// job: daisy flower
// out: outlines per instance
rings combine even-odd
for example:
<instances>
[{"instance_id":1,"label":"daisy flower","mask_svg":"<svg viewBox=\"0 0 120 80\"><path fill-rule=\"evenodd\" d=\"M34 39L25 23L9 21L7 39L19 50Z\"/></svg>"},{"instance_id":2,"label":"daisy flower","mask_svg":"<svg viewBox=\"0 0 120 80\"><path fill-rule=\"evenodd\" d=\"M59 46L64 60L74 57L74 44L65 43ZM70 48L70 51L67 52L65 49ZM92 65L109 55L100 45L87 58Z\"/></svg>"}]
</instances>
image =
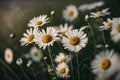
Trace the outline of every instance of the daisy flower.
<instances>
[{"instance_id":1,"label":"daisy flower","mask_svg":"<svg viewBox=\"0 0 120 80\"><path fill-rule=\"evenodd\" d=\"M77 8L81 11L84 12L90 10L90 5L88 4L84 4L82 5L81 5Z\"/></svg>"},{"instance_id":2,"label":"daisy flower","mask_svg":"<svg viewBox=\"0 0 120 80\"><path fill-rule=\"evenodd\" d=\"M68 77L67 76L69 72L69 69L67 64L63 63L59 63L56 68L56 72L57 76L61 77L62 78Z\"/></svg>"},{"instance_id":3,"label":"daisy flower","mask_svg":"<svg viewBox=\"0 0 120 80\"><path fill-rule=\"evenodd\" d=\"M112 21L109 17L107 20L107 22L103 22L103 26L98 27L101 29L99 30L106 30L112 27L113 25L113 19Z\"/></svg>"},{"instance_id":4,"label":"daisy flower","mask_svg":"<svg viewBox=\"0 0 120 80\"><path fill-rule=\"evenodd\" d=\"M37 62L41 62L39 61L41 60L43 56L40 50L35 47L32 47L30 51L30 57L31 57L33 61Z\"/></svg>"},{"instance_id":5,"label":"daisy flower","mask_svg":"<svg viewBox=\"0 0 120 80\"><path fill-rule=\"evenodd\" d=\"M113 51L115 50L108 51L110 50L108 50L100 52L100 54L96 55L95 59L93 60L91 64L91 68L94 69L92 71L93 73L99 75L97 76L103 77L106 73L108 77L109 76L110 76L115 73L119 66L118 67L119 60L120 60L118 55L116 55L118 54Z\"/></svg>"},{"instance_id":6,"label":"daisy flower","mask_svg":"<svg viewBox=\"0 0 120 80\"><path fill-rule=\"evenodd\" d=\"M5 49L4 56L6 62L10 64L13 62L13 52L10 48L6 48L8 49Z\"/></svg>"},{"instance_id":7,"label":"daisy flower","mask_svg":"<svg viewBox=\"0 0 120 80\"><path fill-rule=\"evenodd\" d=\"M29 27L36 27L34 28L42 26L50 21L47 21L50 19L46 16L48 15L41 15L37 17L35 17L29 21L28 26Z\"/></svg>"},{"instance_id":8,"label":"daisy flower","mask_svg":"<svg viewBox=\"0 0 120 80\"><path fill-rule=\"evenodd\" d=\"M78 16L78 11L75 5L68 5L64 11L63 9L63 17L66 21L70 21L71 22L77 18Z\"/></svg>"},{"instance_id":9,"label":"daisy flower","mask_svg":"<svg viewBox=\"0 0 120 80\"><path fill-rule=\"evenodd\" d=\"M58 28L60 28L58 32L62 33L59 35L62 37L66 37L65 33L69 30L72 30L73 29L73 25L68 26L68 24L66 22L64 25L60 25L60 27Z\"/></svg>"},{"instance_id":10,"label":"daisy flower","mask_svg":"<svg viewBox=\"0 0 120 80\"><path fill-rule=\"evenodd\" d=\"M104 5L105 4L104 1L99 1L97 2L91 3L90 6L91 4L91 9L95 9Z\"/></svg>"},{"instance_id":11,"label":"daisy flower","mask_svg":"<svg viewBox=\"0 0 120 80\"><path fill-rule=\"evenodd\" d=\"M43 47L44 50L46 47L51 45L52 46L55 41L59 39L57 36L59 35L57 33L59 32L55 31L57 30L52 27L47 27L46 32L44 32L46 31L42 29L42 30L38 35L35 40L36 44L38 44L39 48Z\"/></svg>"},{"instance_id":12,"label":"daisy flower","mask_svg":"<svg viewBox=\"0 0 120 80\"><path fill-rule=\"evenodd\" d=\"M29 31L27 28L26 33L23 34L24 38L23 36L20 41L22 46L25 45L27 46L29 44L33 42L34 42L34 40L36 36L39 32L38 28L33 28L35 29L30 28Z\"/></svg>"},{"instance_id":13,"label":"daisy flower","mask_svg":"<svg viewBox=\"0 0 120 80\"><path fill-rule=\"evenodd\" d=\"M55 62L60 63L65 62L63 63L68 63L70 59L68 55L66 55L63 53L58 53L60 54L56 56L55 61Z\"/></svg>"},{"instance_id":14,"label":"daisy flower","mask_svg":"<svg viewBox=\"0 0 120 80\"><path fill-rule=\"evenodd\" d=\"M83 29L78 30L76 29L74 30L68 30L70 31L66 32L66 36L68 37L63 37L62 41L64 48L69 50L72 51L77 52L81 50L81 49L85 47L88 41L88 37L87 36L82 30Z\"/></svg>"},{"instance_id":15,"label":"daisy flower","mask_svg":"<svg viewBox=\"0 0 120 80\"><path fill-rule=\"evenodd\" d=\"M102 11L99 11L95 13L91 12L93 13L89 13L92 15L89 17L95 18L104 16L109 15L110 15L110 12L108 12L109 8L105 8L107 9L103 9Z\"/></svg>"},{"instance_id":16,"label":"daisy flower","mask_svg":"<svg viewBox=\"0 0 120 80\"><path fill-rule=\"evenodd\" d=\"M114 42L119 42L120 40L120 18L113 18L113 25L111 33L111 37Z\"/></svg>"}]
</instances>

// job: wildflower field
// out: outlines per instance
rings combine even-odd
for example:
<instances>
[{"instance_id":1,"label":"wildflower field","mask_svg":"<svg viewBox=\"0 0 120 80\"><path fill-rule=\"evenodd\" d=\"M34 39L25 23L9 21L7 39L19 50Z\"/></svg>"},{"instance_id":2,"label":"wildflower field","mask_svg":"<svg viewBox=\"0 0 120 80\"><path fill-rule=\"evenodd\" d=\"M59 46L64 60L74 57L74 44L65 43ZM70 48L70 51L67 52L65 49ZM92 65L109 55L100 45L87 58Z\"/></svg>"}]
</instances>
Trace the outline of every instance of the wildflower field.
<instances>
[{"instance_id":1,"label":"wildflower field","mask_svg":"<svg viewBox=\"0 0 120 80\"><path fill-rule=\"evenodd\" d=\"M120 80L120 0L59 0L10 0L1 0L0 3L0 43L0 80Z\"/></svg>"}]
</instances>

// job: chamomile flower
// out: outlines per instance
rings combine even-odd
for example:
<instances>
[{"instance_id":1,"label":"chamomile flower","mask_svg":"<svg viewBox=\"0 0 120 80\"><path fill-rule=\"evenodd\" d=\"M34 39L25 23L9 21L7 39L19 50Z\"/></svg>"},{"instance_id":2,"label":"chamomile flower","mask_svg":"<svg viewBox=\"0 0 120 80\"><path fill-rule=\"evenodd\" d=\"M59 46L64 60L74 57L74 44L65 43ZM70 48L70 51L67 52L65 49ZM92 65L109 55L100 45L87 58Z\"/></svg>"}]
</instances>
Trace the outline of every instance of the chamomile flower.
<instances>
[{"instance_id":1,"label":"chamomile flower","mask_svg":"<svg viewBox=\"0 0 120 80\"><path fill-rule=\"evenodd\" d=\"M104 5L105 4L104 1L99 1L97 2L91 3L90 6L91 4L91 9L95 9Z\"/></svg>"},{"instance_id":2,"label":"chamomile flower","mask_svg":"<svg viewBox=\"0 0 120 80\"><path fill-rule=\"evenodd\" d=\"M103 26L98 27L101 29L99 30L106 30L110 28L112 28L113 24L113 19L112 21L109 17L107 20L107 22L103 22Z\"/></svg>"},{"instance_id":3,"label":"chamomile flower","mask_svg":"<svg viewBox=\"0 0 120 80\"><path fill-rule=\"evenodd\" d=\"M56 73L58 77L63 78L67 77L68 73L69 73L69 69L67 64L63 63L59 63L56 68Z\"/></svg>"},{"instance_id":4,"label":"chamomile flower","mask_svg":"<svg viewBox=\"0 0 120 80\"><path fill-rule=\"evenodd\" d=\"M47 23L48 23L49 17L48 19L47 15L41 15L37 17L35 17L29 21L31 22L28 23L28 27L34 27L34 28L42 26Z\"/></svg>"},{"instance_id":5,"label":"chamomile flower","mask_svg":"<svg viewBox=\"0 0 120 80\"><path fill-rule=\"evenodd\" d=\"M31 59L35 62L40 62L40 60L41 60L43 56L40 50L35 47L32 47L30 51L30 55Z\"/></svg>"},{"instance_id":6,"label":"chamomile flower","mask_svg":"<svg viewBox=\"0 0 120 80\"><path fill-rule=\"evenodd\" d=\"M70 21L71 22L77 18L78 16L78 11L75 5L69 5L66 7L67 8L63 10L63 17L66 21Z\"/></svg>"},{"instance_id":7,"label":"chamomile flower","mask_svg":"<svg viewBox=\"0 0 120 80\"><path fill-rule=\"evenodd\" d=\"M92 61L91 66L93 70L91 71L95 74L96 74L101 77L105 75L106 74L108 75L106 76L111 76L113 74L115 74L113 73L117 71L115 70L117 70L119 66L118 67L119 60L120 60L118 55L116 55L118 54L113 51L115 50L108 51L110 50L108 50L100 52L100 54L96 55L95 59Z\"/></svg>"},{"instance_id":8,"label":"chamomile flower","mask_svg":"<svg viewBox=\"0 0 120 80\"><path fill-rule=\"evenodd\" d=\"M66 55L63 53L58 53L60 54L56 56L55 61L55 62L60 63L65 62L63 63L68 63L70 59L68 55Z\"/></svg>"},{"instance_id":9,"label":"chamomile flower","mask_svg":"<svg viewBox=\"0 0 120 80\"><path fill-rule=\"evenodd\" d=\"M38 45L41 49L43 47L44 50L47 46L52 46L55 41L59 39L57 36L59 35L57 33L59 32L55 31L57 30L52 27L47 27L46 32L44 32L46 31L42 29L42 30L38 35L35 40L36 44L38 44Z\"/></svg>"},{"instance_id":10,"label":"chamomile flower","mask_svg":"<svg viewBox=\"0 0 120 80\"><path fill-rule=\"evenodd\" d=\"M80 5L78 8L80 11L85 12L90 10L90 5L88 4L82 4L84 5Z\"/></svg>"},{"instance_id":11,"label":"chamomile flower","mask_svg":"<svg viewBox=\"0 0 120 80\"><path fill-rule=\"evenodd\" d=\"M36 36L39 32L38 28L33 28L35 29L30 28L29 31L27 28L26 33L23 34L24 38L23 36L20 41L22 46L25 45L27 46L29 44L33 42L34 42L34 40Z\"/></svg>"},{"instance_id":12,"label":"chamomile flower","mask_svg":"<svg viewBox=\"0 0 120 80\"><path fill-rule=\"evenodd\" d=\"M60 28L59 30L61 38L62 37L66 37L65 33L69 30L72 30L73 29L73 25L68 26L68 24L66 22L64 25L60 25L59 29Z\"/></svg>"},{"instance_id":13,"label":"chamomile flower","mask_svg":"<svg viewBox=\"0 0 120 80\"><path fill-rule=\"evenodd\" d=\"M13 62L13 52L10 48L6 48L8 49L5 49L4 57L6 62L10 64Z\"/></svg>"},{"instance_id":14,"label":"chamomile flower","mask_svg":"<svg viewBox=\"0 0 120 80\"><path fill-rule=\"evenodd\" d=\"M113 25L111 33L111 37L114 42L119 42L120 40L120 18L113 18Z\"/></svg>"},{"instance_id":15,"label":"chamomile flower","mask_svg":"<svg viewBox=\"0 0 120 80\"><path fill-rule=\"evenodd\" d=\"M91 14L91 16L89 17L95 18L104 16L109 15L110 15L110 12L108 12L109 8L105 8L107 9L103 9L102 11L98 11L94 13L93 12L89 14Z\"/></svg>"},{"instance_id":16,"label":"chamomile flower","mask_svg":"<svg viewBox=\"0 0 120 80\"><path fill-rule=\"evenodd\" d=\"M62 41L64 48L69 50L72 51L77 52L81 50L81 49L85 47L88 41L88 37L87 36L82 30L83 29L78 30L76 29L74 30L68 30L70 31L66 32L66 36L68 37L63 37Z\"/></svg>"}]
</instances>

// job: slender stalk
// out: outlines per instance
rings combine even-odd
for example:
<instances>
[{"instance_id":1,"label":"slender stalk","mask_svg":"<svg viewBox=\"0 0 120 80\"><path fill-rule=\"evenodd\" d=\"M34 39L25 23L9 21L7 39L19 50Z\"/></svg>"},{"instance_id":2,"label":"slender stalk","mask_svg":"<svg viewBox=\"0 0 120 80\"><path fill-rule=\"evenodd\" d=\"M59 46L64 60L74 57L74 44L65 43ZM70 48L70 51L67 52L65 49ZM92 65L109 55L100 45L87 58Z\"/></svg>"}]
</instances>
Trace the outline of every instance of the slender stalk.
<instances>
[{"instance_id":1,"label":"slender stalk","mask_svg":"<svg viewBox=\"0 0 120 80\"><path fill-rule=\"evenodd\" d=\"M73 69L72 59L72 55L70 50L70 55L71 61L70 59L71 63L71 67L73 71Z\"/></svg>"},{"instance_id":2,"label":"slender stalk","mask_svg":"<svg viewBox=\"0 0 120 80\"><path fill-rule=\"evenodd\" d=\"M21 64L20 67L20 68L22 71L27 80L31 80L30 79L26 73L25 72Z\"/></svg>"},{"instance_id":3,"label":"slender stalk","mask_svg":"<svg viewBox=\"0 0 120 80\"><path fill-rule=\"evenodd\" d=\"M36 75L34 72L33 68L31 66L30 68L31 70L35 79L36 80L37 80Z\"/></svg>"},{"instance_id":4,"label":"slender stalk","mask_svg":"<svg viewBox=\"0 0 120 80\"><path fill-rule=\"evenodd\" d=\"M14 73L14 77L15 76L17 80L20 80L16 73L5 63L3 63L5 62L0 59L0 63L2 63L13 75Z\"/></svg>"},{"instance_id":5,"label":"slender stalk","mask_svg":"<svg viewBox=\"0 0 120 80\"><path fill-rule=\"evenodd\" d=\"M104 31L102 29L101 33L102 31L103 42L104 40L104 47L106 45L106 41ZM100 17L101 25L103 23L103 19L101 18ZM106 46L105 49L107 49Z\"/></svg>"},{"instance_id":6,"label":"slender stalk","mask_svg":"<svg viewBox=\"0 0 120 80\"><path fill-rule=\"evenodd\" d=\"M96 52L96 44L94 32L92 28L93 27L91 27L89 22L87 22L88 26L90 26L90 30L92 34L94 44L95 54Z\"/></svg>"},{"instance_id":7,"label":"slender stalk","mask_svg":"<svg viewBox=\"0 0 120 80\"><path fill-rule=\"evenodd\" d=\"M78 76L78 80L80 80L80 75L79 68L78 57L78 53L76 53L76 57L77 67Z\"/></svg>"},{"instance_id":8,"label":"slender stalk","mask_svg":"<svg viewBox=\"0 0 120 80\"><path fill-rule=\"evenodd\" d=\"M54 70L54 66L52 58L50 51L49 45L47 48L48 48L48 51L51 62L53 68Z\"/></svg>"},{"instance_id":9,"label":"slender stalk","mask_svg":"<svg viewBox=\"0 0 120 80\"><path fill-rule=\"evenodd\" d=\"M57 42L58 46L63 53L64 51L61 46L59 42Z\"/></svg>"}]
</instances>

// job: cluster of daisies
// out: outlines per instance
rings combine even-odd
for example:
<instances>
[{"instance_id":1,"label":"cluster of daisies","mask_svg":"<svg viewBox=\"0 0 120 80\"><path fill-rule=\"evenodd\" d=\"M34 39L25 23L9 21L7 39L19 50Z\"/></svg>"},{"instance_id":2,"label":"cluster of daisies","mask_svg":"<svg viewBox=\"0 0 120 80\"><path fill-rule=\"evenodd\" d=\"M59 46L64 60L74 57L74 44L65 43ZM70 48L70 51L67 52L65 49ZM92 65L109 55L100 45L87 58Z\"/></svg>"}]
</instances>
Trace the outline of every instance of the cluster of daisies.
<instances>
[{"instance_id":1,"label":"cluster of daisies","mask_svg":"<svg viewBox=\"0 0 120 80\"><path fill-rule=\"evenodd\" d=\"M45 53L41 51L48 49L48 51L52 67L53 68L48 69L48 73L49 72L52 70L55 72L58 77L62 78L66 78L71 76L70 73L70 68L69 62L73 60L72 59L71 55L64 53L64 51L60 51L58 55L57 54L54 60L53 59L52 54L50 50L50 47L53 47L55 42L62 44L62 47L64 47L64 49L68 49L66 50L71 53L71 52L76 53L74 54L80 53L81 49L85 48L88 43L88 37L84 30L89 27L90 28L92 27L90 26L84 26L78 29L74 29L74 26L72 25L67 24L69 23L62 24L57 27L51 26L47 26L46 28L46 24L47 24L50 22L51 18L50 18L46 15L41 15L31 19L28 24L28 28L24 34L23 32L23 36L20 40L21 44L21 46L26 46L33 45L33 47L31 48L29 53L24 55L24 57L28 59L28 62L26 66L29 67L31 66L33 61L39 63L40 63L41 59L45 60L48 59L43 53ZM120 68L119 69L120 65L119 62L120 58L118 54L113 50L109 50L107 49L103 51L96 55L94 60L91 63L92 72L97 76L96 80L109 80L113 74L114 74L118 71L119 72ZM105 4L103 1L99 1L94 3L88 4L80 5L78 9L75 5L68 5L63 11L63 17L66 21L70 21L71 22L77 18L79 14L78 11L78 10L82 11L86 11L90 10L95 9L104 5ZM115 43L120 41L120 18L108 18L105 22L104 20L101 26L100 26L98 31L109 30L110 30L111 36L112 39ZM100 11L92 12L91 13L86 15L85 17L85 21L88 22L88 19L91 18L91 19L98 18L102 19L104 16L108 16L110 15L109 8L107 8ZM13 59L13 51L9 48L5 50L5 59L8 64L12 63ZM17 65L21 65L23 63L23 59L22 58L18 58L16 61L16 62ZM51 16L53 16L54 12L53 10L51 13ZM119 74L118 75L116 80L119 80ZM44 26L44 30L43 28Z\"/></svg>"},{"instance_id":2,"label":"cluster of daisies","mask_svg":"<svg viewBox=\"0 0 120 80\"><path fill-rule=\"evenodd\" d=\"M93 3L80 5L78 8L74 5L69 5L66 7L67 8L63 10L63 18L67 21L71 22L75 20L77 17L78 19L79 11L85 12L88 11L99 8L100 7L104 5L106 3L103 1L97 1L99 2L95 2ZM101 14L106 12L106 8L104 11L103 9L100 13L98 12L94 14L92 12L92 14L96 16L97 15L101 16ZM106 13L106 15L108 14L110 13ZM104 15L105 15L105 14L104 13ZM93 17L94 17L94 16L93 15Z\"/></svg>"}]
</instances>

